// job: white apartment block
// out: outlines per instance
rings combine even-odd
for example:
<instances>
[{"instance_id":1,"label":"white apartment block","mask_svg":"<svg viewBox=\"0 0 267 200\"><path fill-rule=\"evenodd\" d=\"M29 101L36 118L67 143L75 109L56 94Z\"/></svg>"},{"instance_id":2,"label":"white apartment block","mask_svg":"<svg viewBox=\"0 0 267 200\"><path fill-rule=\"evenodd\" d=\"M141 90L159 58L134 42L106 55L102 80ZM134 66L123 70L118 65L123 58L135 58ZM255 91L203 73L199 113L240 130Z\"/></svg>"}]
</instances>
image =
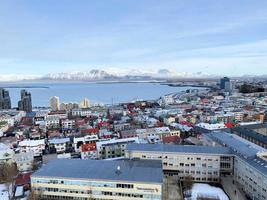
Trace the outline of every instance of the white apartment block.
<instances>
[{"instance_id":1,"label":"white apartment block","mask_svg":"<svg viewBox=\"0 0 267 200\"><path fill-rule=\"evenodd\" d=\"M20 172L31 171L33 169L34 159L34 153L30 151L25 153L21 153L15 154L15 157L14 158L17 165L17 167Z\"/></svg>"},{"instance_id":2,"label":"white apartment block","mask_svg":"<svg viewBox=\"0 0 267 200\"><path fill-rule=\"evenodd\" d=\"M182 181L189 177L194 181L201 182L220 182L220 174L231 174L233 170L233 157L230 153L229 148L219 147L198 146L192 145L178 145L156 144L128 144L126 152L126 157L131 159L136 158L154 160L161 160L163 165L163 170L166 175L173 176L178 176L181 181Z\"/></svg>"},{"instance_id":3,"label":"white apartment block","mask_svg":"<svg viewBox=\"0 0 267 200\"><path fill-rule=\"evenodd\" d=\"M125 151L128 144L133 143L139 143L139 138L137 137L132 137L134 138L117 139L113 139L105 141L100 141L96 143L97 149L98 158L100 159L104 159L120 157L124 157L125 155Z\"/></svg>"},{"instance_id":4,"label":"white apartment block","mask_svg":"<svg viewBox=\"0 0 267 200\"><path fill-rule=\"evenodd\" d=\"M45 151L45 140L43 139L39 140L26 140L20 141L18 145L20 149L20 152L33 152L34 154L34 156L42 156L43 152L44 149Z\"/></svg>"}]
</instances>

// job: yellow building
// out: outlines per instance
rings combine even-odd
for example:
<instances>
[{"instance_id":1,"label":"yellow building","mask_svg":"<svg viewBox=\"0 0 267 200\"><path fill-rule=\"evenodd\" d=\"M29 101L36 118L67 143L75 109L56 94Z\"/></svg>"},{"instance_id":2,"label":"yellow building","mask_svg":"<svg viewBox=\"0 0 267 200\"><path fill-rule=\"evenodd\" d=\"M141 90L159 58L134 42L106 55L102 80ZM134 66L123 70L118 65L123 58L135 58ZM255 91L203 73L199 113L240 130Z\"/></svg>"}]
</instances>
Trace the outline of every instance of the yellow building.
<instances>
[{"instance_id":1,"label":"yellow building","mask_svg":"<svg viewBox=\"0 0 267 200\"><path fill-rule=\"evenodd\" d=\"M111 161L103 160L80 160L76 159L70 160L61 159L51 161L31 176L31 185L33 193L41 195L42 198L47 199L58 199L95 200L149 200L153 199L158 200L162 199L162 189L163 179L161 162L157 161L125 160L115 160Z\"/></svg>"}]
</instances>

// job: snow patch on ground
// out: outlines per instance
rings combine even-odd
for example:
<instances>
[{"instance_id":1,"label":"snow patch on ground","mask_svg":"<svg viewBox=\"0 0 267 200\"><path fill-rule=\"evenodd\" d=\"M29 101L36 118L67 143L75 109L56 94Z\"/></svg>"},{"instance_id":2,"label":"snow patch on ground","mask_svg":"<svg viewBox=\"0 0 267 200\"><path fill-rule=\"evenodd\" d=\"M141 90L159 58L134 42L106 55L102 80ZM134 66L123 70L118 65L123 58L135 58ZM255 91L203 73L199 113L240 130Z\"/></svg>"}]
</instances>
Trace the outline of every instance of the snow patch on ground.
<instances>
[{"instance_id":1,"label":"snow patch on ground","mask_svg":"<svg viewBox=\"0 0 267 200\"><path fill-rule=\"evenodd\" d=\"M3 200L9 200L9 196L8 189L7 185L4 184L0 184L0 199Z\"/></svg>"},{"instance_id":2,"label":"snow patch on ground","mask_svg":"<svg viewBox=\"0 0 267 200\"><path fill-rule=\"evenodd\" d=\"M191 191L187 191L185 192L185 196L188 196L184 199L187 200L196 200L199 198L205 198L215 200L213 199L220 200L229 200L228 196L225 193L222 189L217 187L211 186L207 184L206 184L197 183L193 184Z\"/></svg>"}]
</instances>

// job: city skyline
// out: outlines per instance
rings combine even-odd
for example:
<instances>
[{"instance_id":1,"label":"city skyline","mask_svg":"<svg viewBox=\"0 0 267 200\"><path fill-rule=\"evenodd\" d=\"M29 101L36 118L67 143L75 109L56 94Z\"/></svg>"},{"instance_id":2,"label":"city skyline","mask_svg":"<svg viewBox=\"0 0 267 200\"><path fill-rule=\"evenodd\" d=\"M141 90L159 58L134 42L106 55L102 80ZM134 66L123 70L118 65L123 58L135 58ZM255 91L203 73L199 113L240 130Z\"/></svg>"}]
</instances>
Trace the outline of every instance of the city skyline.
<instances>
[{"instance_id":1,"label":"city skyline","mask_svg":"<svg viewBox=\"0 0 267 200\"><path fill-rule=\"evenodd\" d=\"M267 1L254 2L242 0L217 2L207 0L197 1L144 1L137 3L133 1L123 1L117 0L104 2L92 1L84 1L74 2L65 0L59 1L31 1L23 2L15 1L0 1L0 40L1 44L0 51L0 63L1 75L43 75L50 73L77 71L88 71L92 69L115 69L121 71L132 69L155 70L165 68L178 72L195 73L200 72L210 74L239 76L247 74L252 75L260 75L267 74L266 62L267 64L267 30L266 26L267 20Z\"/></svg>"}]
</instances>

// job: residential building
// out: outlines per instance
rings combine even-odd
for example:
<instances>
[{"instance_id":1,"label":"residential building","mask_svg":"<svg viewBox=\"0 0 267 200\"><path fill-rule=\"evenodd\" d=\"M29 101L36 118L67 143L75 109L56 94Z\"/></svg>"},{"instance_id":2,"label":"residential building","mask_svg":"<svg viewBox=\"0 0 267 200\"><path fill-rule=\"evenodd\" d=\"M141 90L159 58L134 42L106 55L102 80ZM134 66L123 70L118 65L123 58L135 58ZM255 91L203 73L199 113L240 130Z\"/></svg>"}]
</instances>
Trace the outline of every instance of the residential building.
<instances>
[{"instance_id":1,"label":"residential building","mask_svg":"<svg viewBox=\"0 0 267 200\"><path fill-rule=\"evenodd\" d=\"M0 88L0 110L3 109L11 109L11 100L9 95L9 91L6 90L2 88Z\"/></svg>"},{"instance_id":2,"label":"residential building","mask_svg":"<svg viewBox=\"0 0 267 200\"><path fill-rule=\"evenodd\" d=\"M81 145L86 144L95 143L99 140L98 135L87 135L83 137L74 137L73 140L73 145L75 152L81 152L81 148L80 150Z\"/></svg>"},{"instance_id":3,"label":"residential building","mask_svg":"<svg viewBox=\"0 0 267 200\"><path fill-rule=\"evenodd\" d=\"M22 110L26 112L32 112L32 104L31 93L26 91L27 90L21 90L21 99L18 103L18 106L19 110Z\"/></svg>"},{"instance_id":4,"label":"residential building","mask_svg":"<svg viewBox=\"0 0 267 200\"><path fill-rule=\"evenodd\" d=\"M236 183L251 199L258 200L267 200L267 150L234 134L230 134L225 132L214 132L206 135L214 141L220 144L229 148L234 156L234 179Z\"/></svg>"},{"instance_id":5,"label":"residential building","mask_svg":"<svg viewBox=\"0 0 267 200\"><path fill-rule=\"evenodd\" d=\"M86 98L82 100L79 105L79 108L84 109L86 109L90 107L90 104L89 99Z\"/></svg>"},{"instance_id":6,"label":"residential building","mask_svg":"<svg viewBox=\"0 0 267 200\"><path fill-rule=\"evenodd\" d=\"M16 154L15 153L14 159L17 165L17 167L18 171L23 172L27 171L31 171L33 169L34 163L34 152L30 151L28 152L23 152Z\"/></svg>"},{"instance_id":7,"label":"residential building","mask_svg":"<svg viewBox=\"0 0 267 200\"><path fill-rule=\"evenodd\" d=\"M19 142L18 147L20 148L20 152L32 152L34 153L34 157L41 156L42 156L43 152L45 149L45 140L43 139L39 139L41 140L24 140Z\"/></svg>"},{"instance_id":8,"label":"residential building","mask_svg":"<svg viewBox=\"0 0 267 200\"><path fill-rule=\"evenodd\" d=\"M135 138L116 139L111 139L109 140L96 142L98 157L100 159L104 159L120 157L124 157L126 148L128 144L133 143L139 143L139 141L138 137L133 137Z\"/></svg>"},{"instance_id":9,"label":"residential building","mask_svg":"<svg viewBox=\"0 0 267 200\"><path fill-rule=\"evenodd\" d=\"M156 200L162 200L162 193L163 179L161 163L157 161L125 160L108 161L100 160L59 159L58 159L49 162L31 176L31 185L33 192L41 195L41 198L50 199L82 199L109 200L113 199L130 200L138 199L147 200L151 199Z\"/></svg>"},{"instance_id":10,"label":"residential building","mask_svg":"<svg viewBox=\"0 0 267 200\"><path fill-rule=\"evenodd\" d=\"M50 107L51 111L59 111L60 109L60 102L59 97L55 96L54 96L50 98Z\"/></svg>"},{"instance_id":11,"label":"residential building","mask_svg":"<svg viewBox=\"0 0 267 200\"><path fill-rule=\"evenodd\" d=\"M56 153L64 153L70 145L70 139L68 138L55 138L48 140L49 147L50 149L54 149Z\"/></svg>"},{"instance_id":12,"label":"residential building","mask_svg":"<svg viewBox=\"0 0 267 200\"><path fill-rule=\"evenodd\" d=\"M241 126L233 128L232 132L237 135L245 139L262 147L266 149L267 149L267 124L255 124L257 125Z\"/></svg>"},{"instance_id":13,"label":"residential building","mask_svg":"<svg viewBox=\"0 0 267 200\"><path fill-rule=\"evenodd\" d=\"M13 150L11 149L6 145L2 143L0 143L0 163L4 163L2 162L7 163L5 162L10 163L14 162L14 154L15 154Z\"/></svg>"}]
</instances>

